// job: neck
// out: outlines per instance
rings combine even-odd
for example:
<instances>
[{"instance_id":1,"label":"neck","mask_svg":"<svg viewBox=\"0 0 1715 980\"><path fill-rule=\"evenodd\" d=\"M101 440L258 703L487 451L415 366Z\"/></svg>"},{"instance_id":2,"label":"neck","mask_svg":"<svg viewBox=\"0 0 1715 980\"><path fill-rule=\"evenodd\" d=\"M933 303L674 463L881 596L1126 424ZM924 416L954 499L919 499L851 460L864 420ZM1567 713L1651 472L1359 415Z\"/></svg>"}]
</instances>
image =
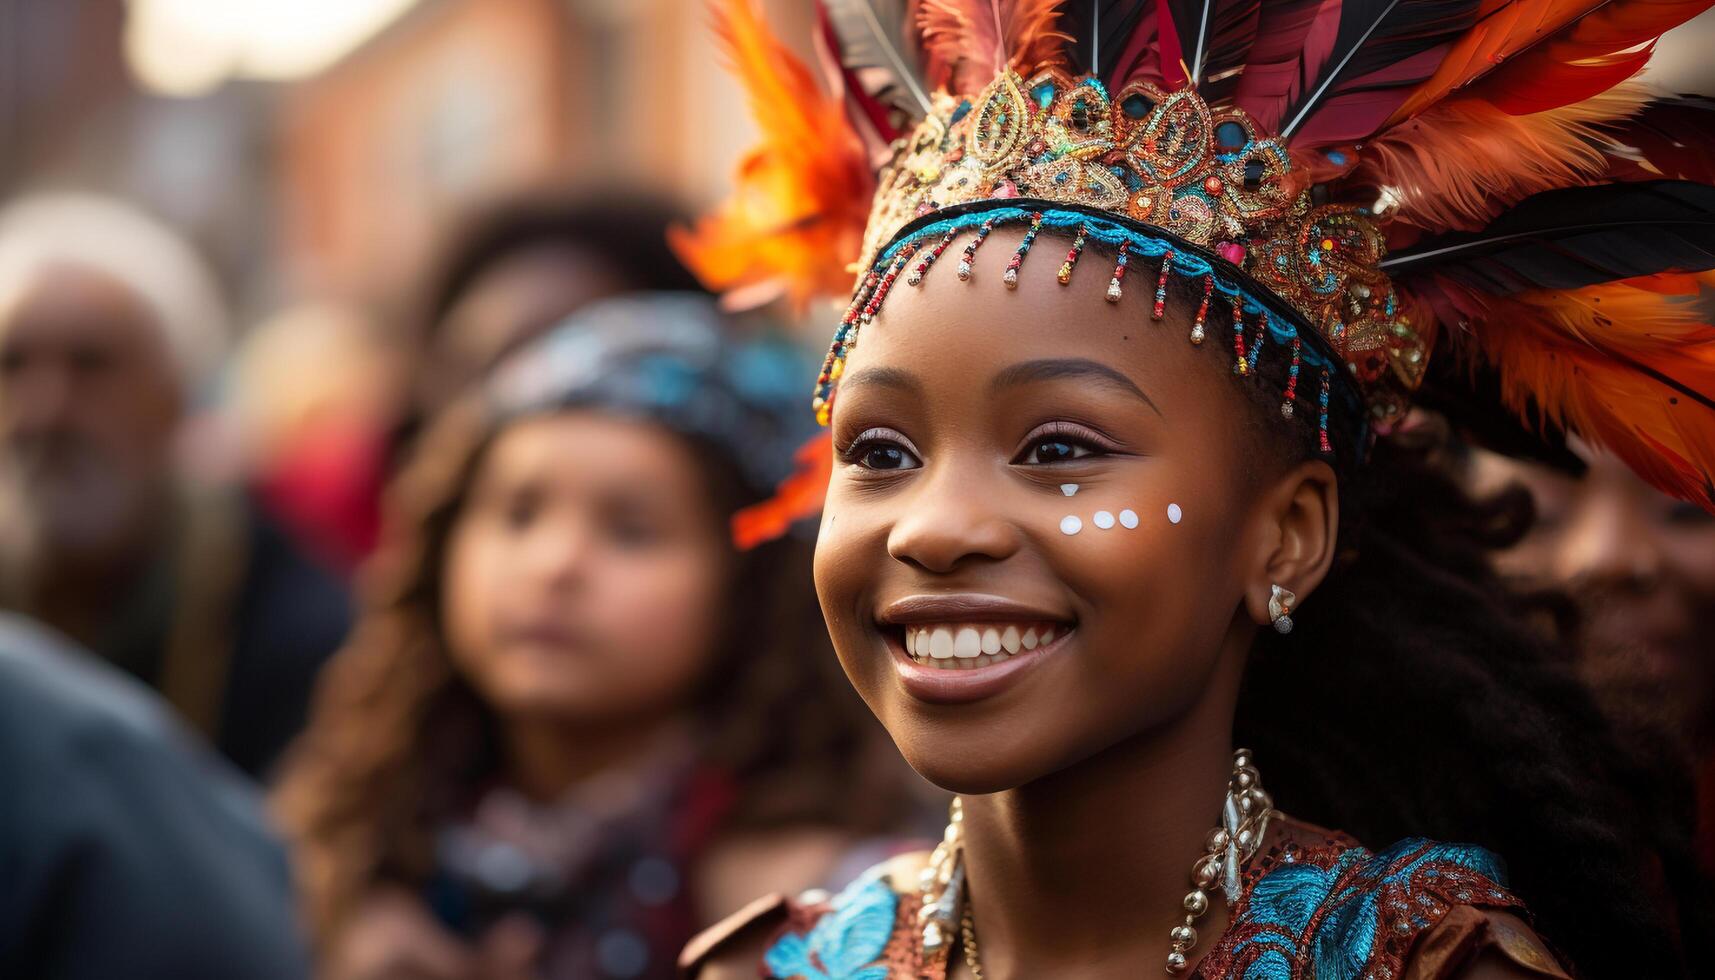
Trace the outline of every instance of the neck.
<instances>
[{"instance_id":1,"label":"neck","mask_svg":"<svg viewBox=\"0 0 1715 980\"><path fill-rule=\"evenodd\" d=\"M1232 765L1232 715L1250 631L1234 639L1198 705L1169 726L1145 732L1057 773L1013 790L964 799L965 867L986 977L1065 975L1135 977L1140 969L1159 971L1169 950L1169 929L1184 922L1183 898L1192 890L1191 871L1219 817ZM1226 927L1226 904L1218 891L1210 891L1208 911L1195 924L1201 938L1188 957L1193 963Z\"/></svg>"},{"instance_id":2,"label":"neck","mask_svg":"<svg viewBox=\"0 0 1715 980\"><path fill-rule=\"evenodd\" d=\"M558 719L538 717L503 719L500 734L506 780L525 795L540 802L555 802L575 786L598 775L644 766L653 759L670 754L686 735L684 721L673 714L596 727Z\"/></svg>"}]
</instances>

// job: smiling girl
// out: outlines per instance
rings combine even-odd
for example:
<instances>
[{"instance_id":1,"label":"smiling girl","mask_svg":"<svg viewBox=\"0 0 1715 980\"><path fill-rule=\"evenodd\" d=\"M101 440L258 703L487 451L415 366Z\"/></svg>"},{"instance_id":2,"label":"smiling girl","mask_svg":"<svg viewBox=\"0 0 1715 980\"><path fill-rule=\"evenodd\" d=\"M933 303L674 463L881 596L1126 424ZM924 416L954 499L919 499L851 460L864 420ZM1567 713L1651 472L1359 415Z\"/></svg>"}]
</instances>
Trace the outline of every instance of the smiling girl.
<instances>
[{"instance_id":1,"label":"smiling girl","mask_svg":"<svg viewBox=\"0 0 1715 980\"><path fill-rule=\"evenodd\" d=\"M917 771L958 795L940 848L875 868L831 901L768 899L693 944L682 962L705 977L942 977L1463 978L1675 976L1687 969L1676 939L1703 928L1682 805L1621 751L1556 651L1544 648L1487 563L1515 523L1462 494L1444 466L1440 423L1403 414L1414 393L1457 401L1463 418L1504 416L1459 370L1425 384L1438 327L1499 377L1507 403L1610 443L1659 486L1710 505L1715 374L1687 352L1715 340L1687 301L1715 260L1715 192L1682 154L1639 168L1654 145L1623 127L1660 109L1637 91L1603 95L1574 65L1631 51L1695 8L1602 13L1603 3L1082 3L925 0L904 23L884 3L829 3L822 38L854 123L764 31L750 2L732 0L720 25L769 136L744 173L780 193L781 214L760 213L756 193L682 238L685 253L720 288L792 273L806 295L838 275L802 276L860 253L858 284L817 383L814 407L831 430L832 469L815 562L816 589L843 669ZM864 219L864 173L868 159L885 162Z\"/></svg>"}]
</instances>

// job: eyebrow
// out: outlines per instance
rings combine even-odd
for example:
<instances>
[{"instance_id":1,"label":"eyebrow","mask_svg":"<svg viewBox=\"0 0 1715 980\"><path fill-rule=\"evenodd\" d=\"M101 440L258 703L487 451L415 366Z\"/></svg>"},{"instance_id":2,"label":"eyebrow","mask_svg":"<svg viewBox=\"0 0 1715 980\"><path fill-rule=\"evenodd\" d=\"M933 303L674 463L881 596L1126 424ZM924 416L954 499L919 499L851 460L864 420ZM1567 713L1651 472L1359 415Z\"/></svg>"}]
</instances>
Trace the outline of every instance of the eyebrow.
<instances>
[{"instance_id":1,"label":"eyebrow","mask_svg":"<svg viewBox=\"0 0 1715 980\"><path fill-rule=\"evenodd\" d=\"M902 369L882 366L876 366L863 369L845 376L840 382L840 387L849 390L855 387L870 386L890 388L909 393L919 393L923 387L913 374Z\"/></svg>"},{"instance_id":2,"label":"eyebrow","mask_svg":"<svg viewBox=\"0 0 1715 980\"><path fill-rule=\"evenodd\" d=\"M1011 365L995 375L990 384L991 393L997 393L1002 389L1028 383L1054 380L1075 379L1094 382L1112 389L1133 395L1146 404L1160 416L1162 412L1149 396L1131 379L1117 370L1094 360L1077 358L1032 360Z\"/></svg>"}]
</instances>

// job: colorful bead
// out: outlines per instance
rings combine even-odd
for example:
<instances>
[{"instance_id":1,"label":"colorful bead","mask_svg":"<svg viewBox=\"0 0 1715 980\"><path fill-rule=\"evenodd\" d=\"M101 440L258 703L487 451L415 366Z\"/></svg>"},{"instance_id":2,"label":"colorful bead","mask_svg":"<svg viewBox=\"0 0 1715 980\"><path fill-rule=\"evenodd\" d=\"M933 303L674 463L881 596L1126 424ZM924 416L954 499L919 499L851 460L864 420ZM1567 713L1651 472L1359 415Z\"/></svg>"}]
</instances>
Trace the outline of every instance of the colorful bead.
<instances>
[{"instance_id":1,"label":"colorful bead","mask_svg":"<svg viewBox=\"0 0 1715 980\"><path fill-rule=\"evenodd\" d=\"M927 251L906 279L908 285L917 286L921 284L925 274L957 235L957 230L953 229L948 231L942 239Z\"/></svg>"},{"instance_id":2,"label":"colorful bead","mask_svg":"<svg viewBox=\"0 0 1715 980\"><path fill-rule=\"evenodd\" d=\"M958 278L962 281L968 281L972 274L972 263L974 255L992 230L993 224L992 219L983 222L972 241L965 246L957 271Z\"/></svg>"},{"instance_id":3,"label":"colorful bead","mask_svg":"<svg viewBox=\"0 0 1715 980\"><path fill-rule=\"evenodd\" d=\"M1106 300L1111 303L1116 303L1122 298L1122 288L1121 283L1127 267L1129 258L1129 242L1122 241L1118 249L1115 268L1106 292Z\"/></svg>"},{"instance_id":4,"label":"colorful bead","mask_svg":"<svg viewBox=\"0 0 1715 980\"><path fill-rule=\"evenodd\" d=\"M1321 453L1328 454L1332 452L1328 434L1328 412L1330 381L1330 373L1328 369L1324 369L1322 377L1319 399L1319 449Z\"/></svg>"},{"instance_id":5,"label":"colorful bead","mask_svg":"<svg viewBox=\"0 0 1715 980\"><path fill-rule=\"evenodd\" d=\"M1085 243L1087 230L1085 226L1080 225L1064 262L1057 274L1057 279L1060 284L1064 285L1068 284L1075 266L1081 254Z\"/></svg>"},{"instance_id":6,"label":"colorful bead","mask_svg":"<svg viewBox=\"0 0 1715 980\"><path fill-rule=\"evenodd\" d=\"M1013 254L1003 275L1003 282L1008 289L1016 288L1018 280L1018 272L1024 258L1030 249L1042 224L1042 215L1039 211L1031 215L1031 223L1023 239Z\"/></svg>"},{"instance_id":7,"label":"colorful bead","mask_svg":"<svg viewBox=\"0 0 1715 980\"><path fill-rule=\"evenodd\" d=\"M1280 408L1281 415L1289 421L1293 418L1295 409L1294 402L1301 364L1301 355L1302 343L1295 330L1290 340L1291 354L1291 361L1283 401Z\"/></svg>"},{"instance_id":8,"label":"colorful bead","mask_svg":"<svg viewBox=\"0 0 1715 980\"><path fill-rule=\"evenodd\" d=\"M1152 318L1158 321L1163 318L1165 309L1166 290L1174 256L1173 250L1168 250L1164 255L1160 268L1152 313Z\"/></svg>"},{"instance_id":9,"label":"colorful bead","mask_svg":"<svg viewBox=\"0 0 1715 980\"><path fill-rule=\"evenodd\" d=\"M1190 335L1190 342L1194 345L1200 345L1205 337L1205 322L1211 299L1214 285L1212 276L1205 275L1203 282L1204 286L1204 293L1194 319L1194 323Z\"/></svg>"},{"instance_id":10,"label":"colorful bead","mask_svg":"<svg viewBox=\"0 0 1715 980\"><path fill-rule=\"evenodd\" d=\"M1234 373L1243 375L1248 373L1249 367L1245 352L1244 321L1241 296L1235 294L1232 303L1232 311L1233 339L1235 358Z\"/></svg>"},{"instance_id":11,"label":"colorful bead","mask_svg":"<svg viewBox=\"0 0 1715 980\"><path fill-rule=\"evenodd\" d=\"M1267 335L1268 317L1266 311L1259 313L1256 335L1248 352L1247 360L1248 371L1254 372Z\"/></svg>"}]
</instances>

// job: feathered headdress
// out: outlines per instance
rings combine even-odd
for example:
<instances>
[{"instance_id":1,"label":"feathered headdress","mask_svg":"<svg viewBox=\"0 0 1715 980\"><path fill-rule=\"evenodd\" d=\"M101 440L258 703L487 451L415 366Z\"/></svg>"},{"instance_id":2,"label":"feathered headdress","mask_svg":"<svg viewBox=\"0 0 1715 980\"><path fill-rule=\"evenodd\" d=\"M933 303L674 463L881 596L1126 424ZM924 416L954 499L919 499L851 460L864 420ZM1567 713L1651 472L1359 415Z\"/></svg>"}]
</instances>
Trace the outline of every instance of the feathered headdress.
<instances>
[{"instance_id":1,"label":"feathered headdress","mask_svg":"<svg viewBox=\"0 0 1715 980\"><path fill-rule=\"evenodd\" d=\"M769 138L746 163L737 205L679 238L685 257L721 288L788 279L799 296L841 280L856 259L857 287L816 390L824 420L848 349L898 278L916 282L962 236L961 278L990 227L1014 221L1071 237L1062 282L1092 238L1117 252L1108 297L1118 299L1129 260L1156 262L1156 317L1170 276L1202 284L1194 343L1211 302L1231 309L1236 373L1254 372L1263 349L1282 359L1283 414L1319 409L1326 450L1328 391L1372 421L1387 421L1415 395L1468 419L1484 397L1547 435L1569 430L1620 455L1657 488L1715 511L1715 332L1700 293L1715 275L1715 102L1654 96L1633 81L1662 33L1712 6L1708 0L825 0L817 45L828 55L827 90L762 28L752 0L715 0L723 35ZM1021 248L1002 277L1016 281Z\"/></svg>"}]
</instances>

